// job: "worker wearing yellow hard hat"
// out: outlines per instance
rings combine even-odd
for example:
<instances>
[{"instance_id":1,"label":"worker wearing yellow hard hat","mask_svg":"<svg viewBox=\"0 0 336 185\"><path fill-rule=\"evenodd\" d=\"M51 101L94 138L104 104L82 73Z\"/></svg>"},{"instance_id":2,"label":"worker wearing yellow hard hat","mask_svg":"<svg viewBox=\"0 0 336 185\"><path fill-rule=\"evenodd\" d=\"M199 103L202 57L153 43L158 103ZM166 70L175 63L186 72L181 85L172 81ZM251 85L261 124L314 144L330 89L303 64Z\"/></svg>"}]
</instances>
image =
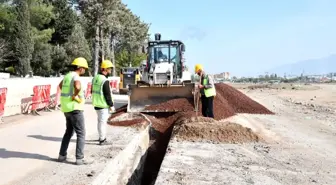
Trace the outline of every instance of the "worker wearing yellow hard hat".
<instances>
[{"instance_id":1,"label":"worker wearing yellow hard hat","mask_svg":"<svg viewBox=\"0 0 336 185\"><path fill-rule=\"evenodd\" d=\"M197 74L200 78L200 83L198 86L200 90L202 106L202 115L205 117L209 117L214 118L213 107L213 103L215 95L216 97L216 92L214 82L211 76L206 74L205 73L201 64L196 64L195 67L195 74Z\"/></svg>"},{"instance_id":2,"label":"worker wearing yellow hard hat","mask_svg":"<svg viewBox=\"0 0 336 185\"><path fill-rule=\"evenodd\" d=\"M88 69L88 64L85 58L80 57L75 59L71 64L72 69L69 73L65 75L62 81L60 82L59 87L61 90L61 95L60 100L61 106L61 110L64 114L66 119L66 129L65 133L63 137L58 159L61 163L67 159L67 150L72 136L75 131L77 136L76 153L76 165L90 164L94 161L84 157L85 135L86 135L85 128L84 116L83 111L85 101L83 87L80 80L80 76L84 74L86 69Z\"/></svg>"},{"instance_id":3,"label":"worker wearing yellow hard hat","mask_svg":"<svg viewBox=\"0 0 336 185\"><path fill-rule=\"evenodd\" d=\"M99 143L100 145L104 145L108 144L108 142L106 138L106 130L108 118L110 117L110 113L116 112L115 111L114 104L112 95L109 83L108 76L112 73L112 69L114 66L110 60L105 60L103 61L102 61L100 69L101 69L100 73L95 76L92 81L92 103L96 111L98 120L97 119L98 125L97 125L99 137Z\"/></svg>"}]
</instances>

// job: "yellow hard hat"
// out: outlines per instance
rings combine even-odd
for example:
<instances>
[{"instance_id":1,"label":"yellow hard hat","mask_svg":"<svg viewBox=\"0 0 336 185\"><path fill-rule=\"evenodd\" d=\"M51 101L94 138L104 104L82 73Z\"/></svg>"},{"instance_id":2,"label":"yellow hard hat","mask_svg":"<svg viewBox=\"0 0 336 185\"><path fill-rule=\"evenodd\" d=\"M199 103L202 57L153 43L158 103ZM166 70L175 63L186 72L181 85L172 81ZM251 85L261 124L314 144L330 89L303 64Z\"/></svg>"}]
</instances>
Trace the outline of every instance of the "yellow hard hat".
<instances>
[{"instance_id":1,"label":"yellow hard hat","mask_svg":"<svg viewBox=\"0 0 336 185\"><path fill-rule=\"evenodd\" d=\"M196 64L195 67L195 72L196 74L199 70L203 70L203 66L200 64Z\"/></svg>"},{"instance_id":2,"label":"yellow hard hat","mask_svg":"<svg viewBox=\"0 0 336 185\"><path fill-rule=\"evenodd\" d=\"M109 60L104 60L101 64L101 68L104 69L110 68L114 67L111 61Z\"/></svg>"},{"instance_id":3,"label":"yellow hard hat","mask_svg":"<svg viewBox=\"0 0 336 185\"><path fill-rule=\"evenodd\" d=\"M86 59L82 57L78 57L80 58L77 58L73 61L71 65L72 65L85 68L88 69L88 63Z\"/></svg>"}]
</instances>

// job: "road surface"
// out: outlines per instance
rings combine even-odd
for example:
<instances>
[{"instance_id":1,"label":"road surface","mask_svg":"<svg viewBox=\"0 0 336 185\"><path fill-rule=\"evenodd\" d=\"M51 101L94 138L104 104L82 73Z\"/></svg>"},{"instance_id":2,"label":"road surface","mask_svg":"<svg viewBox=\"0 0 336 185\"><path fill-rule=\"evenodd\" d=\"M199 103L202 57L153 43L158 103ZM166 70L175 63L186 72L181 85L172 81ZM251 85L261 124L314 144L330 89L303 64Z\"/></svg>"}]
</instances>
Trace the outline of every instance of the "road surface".
<instances>
[{"instance_id":1,"label":"road surface","mask_svg":"<svg viewBox=\"0 0 336 185\"><path fill-rule=\"evenodd\" d=\"M43 167L53 159L57 158L61 141L65 128L65 118L61 111L55 111L51 112L42 112L41 116L23 115L15 116L8 118L4 118L6 124L0 126L0 172L1 176L0 180L0 184L18 184L16 183L11 183L18 180ZM85 104L85 118L87 134L87 139L98 139L96 121L96 114L91 104ZM127 102L126 96L115 96L116 108L125 105ZM75 146L74 140L77 138L74 134L73 140L69 148L69 155L74 155L74 152L70 152ZM115 129L119 132L123 132L123 130ZM108 127L109 131L111 131L111 127Z\"/></svg>"}]
</instances>

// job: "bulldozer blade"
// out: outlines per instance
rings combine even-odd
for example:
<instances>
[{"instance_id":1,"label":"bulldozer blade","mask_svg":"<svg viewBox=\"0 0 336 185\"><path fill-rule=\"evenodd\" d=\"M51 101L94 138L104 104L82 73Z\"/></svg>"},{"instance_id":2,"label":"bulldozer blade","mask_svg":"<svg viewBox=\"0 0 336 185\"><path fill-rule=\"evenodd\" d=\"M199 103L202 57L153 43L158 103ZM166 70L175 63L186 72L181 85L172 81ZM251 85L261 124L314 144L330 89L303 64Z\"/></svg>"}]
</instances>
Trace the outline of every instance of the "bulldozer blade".
<instances>
[{"instance_id":1,"label":"bulldozer blade","mask_svg":"<svg viewBox=\"0 0 336 185\"><path fill-rule=\"evenodd\" d=\"M195 83L190 83L181 85L161 86L147 86L129 85L129 96L128 107L127 112L176 112L179 110L144 110L148 106L153 105L165 102L174 99L181 98L185 98L192 99L194 98L193 91L194 93Z\"/></svg>"}]
</instances>

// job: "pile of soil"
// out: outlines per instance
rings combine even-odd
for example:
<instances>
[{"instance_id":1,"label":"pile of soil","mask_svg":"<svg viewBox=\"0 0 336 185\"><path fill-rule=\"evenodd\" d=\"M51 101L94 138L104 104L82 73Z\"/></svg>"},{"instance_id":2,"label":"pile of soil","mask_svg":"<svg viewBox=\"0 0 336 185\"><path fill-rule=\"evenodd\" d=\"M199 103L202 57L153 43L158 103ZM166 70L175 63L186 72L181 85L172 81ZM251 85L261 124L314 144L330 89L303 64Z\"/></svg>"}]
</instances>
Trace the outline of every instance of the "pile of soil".
<instances>
[{"instance_id":1,"label":"pile of soil","mask_svg":"<svg viewBox=\"0 0 336 185\"><path fill-rule=\"evenodd\" d=\"M214 115L216 120L221 120L233 116L237 113L264 114L275 114L269 110L262 105L255 101L250 98L238 90L231 86L223 83L220 84L215 84L217 94L214 100ZM184 98L178 98L180 99L175 99L162 103L154 105L149 106L144 110L168 110L186 112L192 112L194 109L194 105L193 100ZM200 100L199 105L199 114L201 114L202 105Z\"/></svg>"},{"instance_id":2,"label":"pile of soil","mask_svg":"<svg viewBox=\"0 0 336 185\"><path fill-rule=\"evenodd\" d=\"M176 98L178 99L173 99L162 103L149 106L144 109L147 110L153 110L164 111L168 110L175 111L194 111L194 106L193 99L181 98Z\"/></svg>"},{"instance_id":3,"label":"pile of soil","mask_svg":"<svg viewBox=\"0 0 336 185\"><path fill-rule=\"evenodd\" d=\"M255 101L250 98L238 90L231 86L223 83L220 84L215 84L217 94L214 100L214 110L215 120L221 120L233 116L237 113L264 114L275 114L269 110L262 105ZM169 101L154 105L149 106L144 110L156 110L160 111L173 110L177 111L179 113L162 113L158 112L154 113L146 113L149 119L152 123L153 128L160 133L164 133L174 123L179 120L189 120L194 117L201 116L201 100L199 103L199 113L194 112L194 106L193 99L180 98L178 99L174 99ZM117 110L111 117L110 120L127 112L127 104ZM110 123L113 125L131 125L138 124L139 120L135 119L134 121L127 120L120 122ZM198 120L204 118L197 118ZM196 122L202 122L201 120Z\"/></svg>"},{"instance_id":4,"label":"pile of soil","mask_svg":"<svg viewBox=\"0 0 336 185\"><path fill-rule=\"evenodd\" d=\"M179 124L174 127L173 135L179 140L183 140L195 142L196 141L207 141L215 143L239 143L254 142L258 142L263 140L249 128L244 127L238 124L227 122L207 121L209 122L195 122L189 121L191 122Z\"/></svg>"},{"instance_id":5,"label":"pile of soil","mask_svg":"<svg viewBox=\"0 0 336 185\"><path fill-rule=\"evenodd\" d=\"M255 101L250 98L235 88L227 84L223 83L220 84L215 84L217 95L215 99L219 96L220 96L228 102L229 106L233 109L235 113L240 113L259 114L275 114L269 110L262 105Z\"/></svg>"}]
</instances>

